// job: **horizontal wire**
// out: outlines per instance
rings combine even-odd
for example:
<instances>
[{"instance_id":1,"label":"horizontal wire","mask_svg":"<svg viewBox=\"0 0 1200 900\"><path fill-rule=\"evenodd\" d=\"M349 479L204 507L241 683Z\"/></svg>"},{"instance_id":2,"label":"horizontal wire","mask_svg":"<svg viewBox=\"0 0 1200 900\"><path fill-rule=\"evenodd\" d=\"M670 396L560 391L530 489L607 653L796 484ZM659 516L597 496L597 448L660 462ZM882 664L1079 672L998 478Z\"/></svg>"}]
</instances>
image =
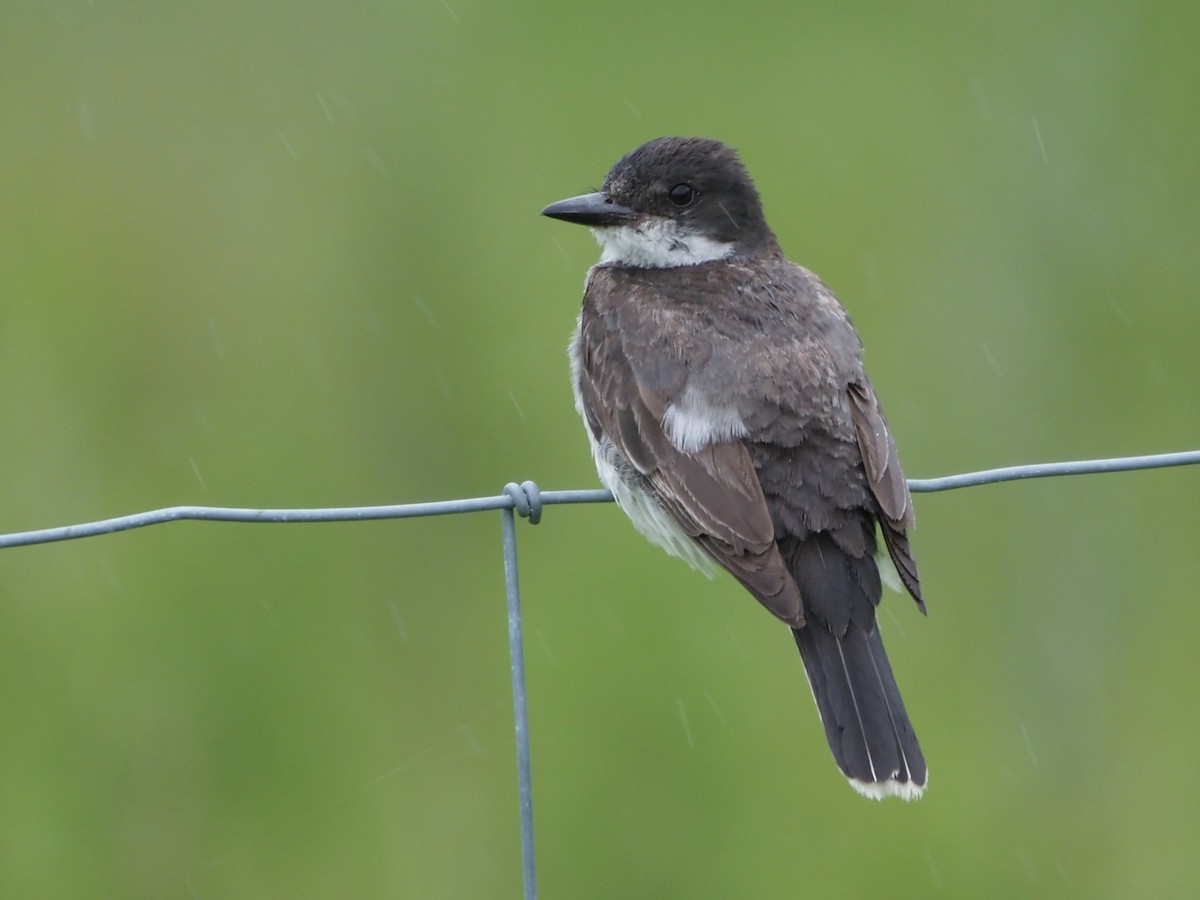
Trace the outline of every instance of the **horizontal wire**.
<instances>
[{"instance_id":1,"label":"horizontal wire","mask_svg":"<svg viewBox=\"0 0 1200 900\"><path fill-rule=\"evenodd\" d=\"M530 515L515 485L509 485L504 495L395 505L294 509L258 509L202 506L175 506L85 523L0 535L0 549L91 537L175 521L194 520L259 523L303 523L376 520L445 515L500 509L516 509L523 515ZM1033 478L1127 471L1200 464L1200 450L1146 456L1022 465L928 479L909 480L910 491L928 493ZM535 506L611 502L614 496L607 490L539 491L530 481L521 486Z\"/></svg>"},{"instance_id":2,"label":"horizontal wire","mask_svg":"<svg viewBox=\"0 0 1200 900\"><path fill-rule=\"evenodd\" d=\"M908 482L910 490L915 493L928 493L989 484L1035 478L1130 471L1200 464L1200 450L1119 458L1021 465L930 479L912 479Z\"/></svg>"}]
</instances>

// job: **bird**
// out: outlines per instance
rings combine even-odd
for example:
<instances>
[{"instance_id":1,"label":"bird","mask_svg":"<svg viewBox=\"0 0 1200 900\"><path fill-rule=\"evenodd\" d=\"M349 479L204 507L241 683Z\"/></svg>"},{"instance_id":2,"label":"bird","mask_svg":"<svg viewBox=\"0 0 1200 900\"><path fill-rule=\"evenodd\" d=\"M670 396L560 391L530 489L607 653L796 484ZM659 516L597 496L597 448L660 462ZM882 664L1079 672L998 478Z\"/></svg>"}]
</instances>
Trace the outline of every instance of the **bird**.
<instances>
[{"instance_id":1,"label":"bird","mask_svg":"<svg viewBox=\"0 0 1200 900\"><path fill-rule=\"evenodd\" d=\"M887 420L863 365L863 347L852 321L831 290L813 273L787 259L765 217L759 193L734 148L699 137L663 137L647 142L616 161L599 190L550 204L541 215L591 228L602 250L587 275L581 311L568 349L575 405L584 422L599 477L640 533L669 553L710 574L723 568L792 631L835 763L854 789L868 798L919 798L928 784L927 766L883 646L876 615L884 580L910 594L923 614L925 607L908 532L915 522L912 501Z\"/></svg>"}]
</instances>

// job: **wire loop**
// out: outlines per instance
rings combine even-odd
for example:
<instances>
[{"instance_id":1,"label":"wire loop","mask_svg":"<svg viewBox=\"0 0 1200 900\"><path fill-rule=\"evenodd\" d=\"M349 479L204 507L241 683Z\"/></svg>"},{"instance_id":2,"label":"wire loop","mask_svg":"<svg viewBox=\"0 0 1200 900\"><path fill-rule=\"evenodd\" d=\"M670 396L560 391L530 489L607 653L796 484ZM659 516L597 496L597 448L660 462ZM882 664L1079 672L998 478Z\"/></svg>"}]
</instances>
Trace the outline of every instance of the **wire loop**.
<instances>
[{"instance_id":1,"label":"wire loop","mask_svg":"<svg viewBox=\"0 0 1200 900\"><path fill-rule=\"evenodd\" d=\"M540 522L543 509L543 503L540 490L533 481L527 480L519 485L514 482L507 483L502 492L513 501L513 507L517 514L529 520L530 524L536 525Z\"/></svg>"}]
</instances>

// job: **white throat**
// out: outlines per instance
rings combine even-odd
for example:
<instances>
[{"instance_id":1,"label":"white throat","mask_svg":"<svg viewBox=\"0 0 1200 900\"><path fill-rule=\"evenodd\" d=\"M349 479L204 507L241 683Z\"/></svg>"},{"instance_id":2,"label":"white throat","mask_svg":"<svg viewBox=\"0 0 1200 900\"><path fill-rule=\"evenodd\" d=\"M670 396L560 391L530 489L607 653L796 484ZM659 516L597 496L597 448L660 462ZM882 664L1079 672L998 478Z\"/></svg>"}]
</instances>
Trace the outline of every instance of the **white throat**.
<instances>
[{"instance_id":1,"label":"white throat","mask_svg":"<svg viewBox=\"0 0 1200 900\"><path fill-rule=\"evenodd\" d=\"M669 219L652 218L637 224L592 229L602 248L601 262L638 268L666 268L695 265L727 258L734 252L735 244L716 241L681 229L677 223Z\"/></svg>"}]
</instances>

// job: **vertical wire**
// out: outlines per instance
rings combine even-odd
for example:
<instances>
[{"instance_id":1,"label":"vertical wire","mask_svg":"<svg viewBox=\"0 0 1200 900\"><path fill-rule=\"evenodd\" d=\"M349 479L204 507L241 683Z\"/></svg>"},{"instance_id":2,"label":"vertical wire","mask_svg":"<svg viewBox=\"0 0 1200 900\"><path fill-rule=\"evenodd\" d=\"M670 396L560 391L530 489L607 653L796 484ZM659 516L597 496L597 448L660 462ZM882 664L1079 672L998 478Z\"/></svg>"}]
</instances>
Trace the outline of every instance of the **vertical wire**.
<instances>
[{"instance_id":1,"label":"vertical wire","mask_svg":"<svg viewBox=\"0 0 1200 900\"><path fill-rule=\"evenodd\" d=\"M510 653L517 756L522 867L525 900L537 900L534 842L529 727L523 653L522 627L516 547L515 516L512 508L501 509Z\"/></svg>"}]
</instances>

